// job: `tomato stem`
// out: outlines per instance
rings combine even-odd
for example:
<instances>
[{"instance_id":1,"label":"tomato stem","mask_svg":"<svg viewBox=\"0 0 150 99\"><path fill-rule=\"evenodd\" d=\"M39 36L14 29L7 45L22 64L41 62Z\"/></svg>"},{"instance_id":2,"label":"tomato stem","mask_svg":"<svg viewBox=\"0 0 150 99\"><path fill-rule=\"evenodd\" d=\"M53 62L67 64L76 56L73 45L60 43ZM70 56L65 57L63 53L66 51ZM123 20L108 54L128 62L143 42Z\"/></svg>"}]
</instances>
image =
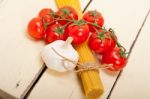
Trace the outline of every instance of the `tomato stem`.
<instances>
[{"instance_id":1,"label":"tomato stem","mask_svg":"<svg viewBox=\"0 0 150 99\"><path fill-rule=\"evenodd\" d=\"M63 26L61 27L64 29L71 23L73 22L69 22Z\"/></svg>"},{"instance_id":2,"label":"tomato stem","mask_svg":"<svg viewBox=\"0 0 150 99\"><path fill-rule=\"evenodd\" d=\"M49 15L51 15L53 19L55 18L56 14L55 12L50 12Z\"/></svg>"},{"instance_id":3,"label":"tomato stem","mask_svg":"<svg viewBox=\"0 0 150 99\"><path fill-rule=\"evenodd\" d=\"M98 29L102 29L102 27L101 27L96 23L89 22L82 20L78 20L80 21L73 19L74 20L69 19L59 18L54 18L54 20L53 21L48 23L44 22L44 19L43 21L45 25L45 27L46 29L48 25L50 25L55 22L60 21L64 21L62 20L67 21L71 23L74 23L78 25L85 24L89 24L94 26L98 28ZM55 14L54 13L54 15L55 15Z\"/></svg>"},{"instance_id":4,"label":"tomato stem","mask_svg":"<svg viewBox=\"0 0 150 99\"><path fill-rule=\"evenodd\" d=\"M74 20L67 19L61 18L54 18L54 21L61 21L62 20L70 22L74 22Z\"/></svg>"},{"instance_id":5,"label":"tomato stem","mask_svg":"<svg viewBox=\"0 0 150 99\"><path fill-rule=\"evenodd\" d=\"M63 16L63 15L67 15L70 14L70 10L68 10L67 8L65 9L60 10L62 11L62 18Z\"/></svg>"},{"instance_id":6,"label":"tomato stem","mask_svg":"<svg viewBox=\"0 0 150 99\"><path fill-rule=\"evenodd\" d=\"M85 21L86 23L94 26L98 28L98 29L102 29L103 28L97 25L99 24L90 22Z\"/></svg>"},{"instance_id":7,"label":"tomato stem","mask_svg":"<svg viewBox=\"0 0 150 99\"><path fill-rule=\"evenodd\" d=\"M43 16L42 19L42 20L45 31L46 29L49 24L46 22L45 21Z\"/></svg>"},{"instance_id":8,"label":"tomato stem","mask_svg":"<svg viewBox=\"0 0 150 99\"><path fill-rule=\"evenodd\" d=\"M44 17L43 20L44 28L46 29L48 26L55 22L62 21L67 21L69 22L60 28L59 26L58 29L55 31L61 34L64 30L70 23L74 23L74 24L79 26L83 24L87 24L92 25L94 26L97 33L99 33L98 39L99 37L103 42L104 38L109 38L111 37L106 37L104 34L107 32L105 28L106 27L103 27L99 26L96 22L92 23L93 22L89 22L82 20L75 20L74 18L72 19L65 19L60 16L59 18L55 18L56 13L55 15L55 13L50 13L53 17L54 20L53 21L48 23L44 21ZM109 34L110 32L110 35L114 41L115 41L117 46L118 46L120 50L120 55L123 57L127 57L125 56L129 53L127 53L125 48L118 42L116 35L113 29L111 27L108 31ZM66 9L62 10L63 13L61 14L65 15L71 13ZM94 16L96 16L96 11L92 13L92 16L96 17ZM99 32L98 29L102 29L102 33Z\"/></svg>"},{"instance_id":9,"label":"tomato stem","mask_svg":"<svg viewBox=\"0 0 150 99\"><path fill-rule=\"evenodd\" d=\"M116 44L119 48L121 57L122 57L126 58L128 53L128 51L127 53L125 47L124 47L118 42L115 32L112 28L111 28L110 27L109 32L111 36L114 40L116 43Z\"/></svg>"},{"instance_id":10,"label":"tomato stem","mask_svg":"<svg viewBox=\"0 0 150 99\"><path fill-rule=\"evenodd\" d=\"M57 29L56 29L53 31L59 34L63 34L64 33L64 29L60 26L58 24Z\"/></svg>"}]
</instances>

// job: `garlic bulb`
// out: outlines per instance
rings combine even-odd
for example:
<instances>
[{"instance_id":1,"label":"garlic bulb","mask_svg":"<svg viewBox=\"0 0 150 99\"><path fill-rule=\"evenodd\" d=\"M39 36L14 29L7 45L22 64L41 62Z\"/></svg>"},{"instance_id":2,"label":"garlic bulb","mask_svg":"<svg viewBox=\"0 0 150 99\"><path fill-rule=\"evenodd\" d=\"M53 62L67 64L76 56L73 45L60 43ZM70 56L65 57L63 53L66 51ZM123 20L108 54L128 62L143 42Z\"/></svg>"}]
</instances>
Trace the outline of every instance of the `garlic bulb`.
<instances>
[{"instance_id":1,"label":"garlic bulb","mask_svg":"<svg viewBox=\"0 0 150 99\"><path fill-rule=\"evenodd\" d=\"M61 40L57 40L51 43L46 46L45 47L42 52L42 58L48 68L55 70L59 72L65 72L69 70L70 71L75 69L73 68L75 68L79 58L79 56L77 52L73 47L71 44L71 43L73 39L72 37L67 37L69 38L65 41Z\"/></svg>"}]
</instances>

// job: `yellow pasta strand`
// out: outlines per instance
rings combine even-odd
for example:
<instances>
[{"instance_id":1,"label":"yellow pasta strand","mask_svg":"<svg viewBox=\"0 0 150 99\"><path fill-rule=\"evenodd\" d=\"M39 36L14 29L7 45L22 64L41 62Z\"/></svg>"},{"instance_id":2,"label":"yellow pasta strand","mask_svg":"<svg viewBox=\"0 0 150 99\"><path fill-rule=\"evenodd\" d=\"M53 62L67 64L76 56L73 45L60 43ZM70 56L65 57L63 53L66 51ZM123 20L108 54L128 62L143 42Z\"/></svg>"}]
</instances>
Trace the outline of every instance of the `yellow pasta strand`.
<instances>
[{"instance_id":1,"label":"yellow pasta strand","mask_svg":"<svg viewBox=\"0 0 150 99\"><path fill-rule=\"evenodd\" d=\"M104 89L101 81L99 75L99 71L97 70L89 70L87 71L83 71L79 73L79 75L82 81L83 86L85 93L86 96L91 99L94 99L100 96L104 91ZM87 42L85 42L80 45L76 46L75 47L78 52L80 57L79 62L80 63L92 62L94 63L96 62L95 58L92 53L87 44ZM64 6L72 6L77 12L79 16L79 19L83 18L82 17L82 13L80 5L79 0L56 0L56 1L58 8L60 8Z\"/></svg>"},{"instance_id":2,"label":"yellow pasta strand","mask_svg":"<svg viewBox=\"0 0 150 99\"><path fill-rule=\"evenodd\" d=\"M90 97L92 99L96 99L94 98L98 97L103 94L104 90L102 83L100 79L98 70L87 70L89 71L84 71L79 74L79 77L80 75L82 81L83 87L85 91L86 96ZM80 56L79 62L81 63L92 62L96 62L95 58L92 53L87 44L87 42L85 42L79 46L75 46L75 47L77 50Z\"/></svg>"}]
</instances>

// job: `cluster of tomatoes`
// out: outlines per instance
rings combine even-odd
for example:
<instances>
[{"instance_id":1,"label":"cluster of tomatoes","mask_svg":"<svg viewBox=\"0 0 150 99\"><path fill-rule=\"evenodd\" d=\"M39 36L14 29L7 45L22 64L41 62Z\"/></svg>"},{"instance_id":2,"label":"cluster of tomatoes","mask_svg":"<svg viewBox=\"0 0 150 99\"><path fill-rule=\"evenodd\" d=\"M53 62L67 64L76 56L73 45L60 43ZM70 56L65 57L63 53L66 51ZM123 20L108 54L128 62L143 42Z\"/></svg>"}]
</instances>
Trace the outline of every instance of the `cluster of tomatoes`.
<instances>
[{"instance_id":1,"label":"cluster of tomatoes","mask_svg":"<svg viewBox=\"0 0 150 99\"><path fill-rule=\"evenodd\" d=\"M40 11L37 17L33 18L28 24L28 32L30 36L38 40L44 40L48 43L50 43L56 40L65 40L69 37L73 37L73 43L74 45L78 45L88 40L88 44L91 50L97 54L103 56L101 57L103 58L99 59L102 64L108 64L112 65L107 69L114 71L118 71L122 69L126 64L127 63L126 52L125 48L119 43L115 34L113 30L111 29L108 30L103 27L104 21L104 19L101 13L97 11L89 11L84 14L82 19L78 21L78 15L76 11L76 10L71 7L67 6L60 8L59 10L55 12L51 9L49 8L45 8Z\"/></svg>"}]
</instances>

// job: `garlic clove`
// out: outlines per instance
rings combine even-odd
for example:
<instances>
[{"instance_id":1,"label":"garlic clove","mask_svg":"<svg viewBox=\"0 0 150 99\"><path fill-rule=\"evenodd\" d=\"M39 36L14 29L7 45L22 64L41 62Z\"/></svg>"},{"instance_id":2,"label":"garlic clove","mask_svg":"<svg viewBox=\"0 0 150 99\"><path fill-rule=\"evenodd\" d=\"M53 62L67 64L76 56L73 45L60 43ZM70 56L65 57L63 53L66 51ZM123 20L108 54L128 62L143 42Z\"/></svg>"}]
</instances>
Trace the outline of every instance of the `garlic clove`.
<instances>
[{"instance_id":1,"label":"garlic clove","mask_svg":"<svg viewBox=\"0 0 150 99\"><path fill-rule=\"evenodd\" d=\"M73 47L71 44L70 44L71 42L70 41L72 40L69 37L66 42L61 40L58 40L51 43L46 46L45 47L42 52L41 55L42 53L42 58L48 68L55 70L59 72L65 72L69 70L70 71L74 70L74 68L75 68L79 58L79 56L77 52ZM72 62L68 61L70 60L74 62ZM70 43L69 43L67 42L70 42ZM66 58L68 59L65 59Z\"/></svg>"}]
</instances>

